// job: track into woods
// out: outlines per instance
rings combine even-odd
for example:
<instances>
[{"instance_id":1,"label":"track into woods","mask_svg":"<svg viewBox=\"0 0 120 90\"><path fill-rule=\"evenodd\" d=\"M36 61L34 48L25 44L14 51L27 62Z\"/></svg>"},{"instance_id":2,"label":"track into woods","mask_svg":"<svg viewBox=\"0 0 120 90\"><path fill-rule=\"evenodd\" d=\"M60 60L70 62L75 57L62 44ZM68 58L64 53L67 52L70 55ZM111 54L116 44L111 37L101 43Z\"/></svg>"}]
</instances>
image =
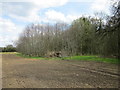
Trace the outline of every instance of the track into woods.
<instances>
[{"instance_id":1,"label":"track into woods","mask_svg":"<svg viewBox=\"0 0 120 90\"><path fill-rule=\"evenodd\" d=\"M68 60L46 60L30 59L17 56L14 54L3 54L2 57L2 87L5 88L99 88L118 88L118 83L119 83L118 79L119 79L118 69L118 65L100 62L90 61L86 61Z\"/></svg>"}]
</instances>

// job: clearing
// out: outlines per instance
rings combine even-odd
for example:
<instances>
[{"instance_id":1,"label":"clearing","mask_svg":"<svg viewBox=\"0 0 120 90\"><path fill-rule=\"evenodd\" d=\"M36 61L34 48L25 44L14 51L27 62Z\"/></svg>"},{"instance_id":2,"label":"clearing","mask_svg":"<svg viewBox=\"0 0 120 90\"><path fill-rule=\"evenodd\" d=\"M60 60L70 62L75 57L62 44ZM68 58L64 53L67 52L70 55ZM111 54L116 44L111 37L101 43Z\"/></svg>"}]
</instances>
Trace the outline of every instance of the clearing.
<instances>
[{"instance_id":1,"label":"clearing","mask_svg":"<svg viewBox=\"0 0 120 90\"><path fill-rule=\"evenodd\" d=\"M27 58L22 57L18 56L15 54L3 54L2 57L2 87L5 88L98 88L96 87L103 88L118 88L119 78L118 70L118 66L117 64L113 64L101 62L91 61L73 60L43 60Z\"/></svg>"}]
</instances>

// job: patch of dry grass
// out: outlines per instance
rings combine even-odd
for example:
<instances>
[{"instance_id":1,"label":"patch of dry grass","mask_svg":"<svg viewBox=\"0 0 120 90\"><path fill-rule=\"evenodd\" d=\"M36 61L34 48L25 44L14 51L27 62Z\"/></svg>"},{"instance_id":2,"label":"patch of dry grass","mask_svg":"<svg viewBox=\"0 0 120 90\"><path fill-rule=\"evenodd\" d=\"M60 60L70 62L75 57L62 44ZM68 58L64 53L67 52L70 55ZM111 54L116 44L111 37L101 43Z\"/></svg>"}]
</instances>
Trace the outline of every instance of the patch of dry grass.
<instances>
[{"instance_id":1,"label":"patch of dry grass","mask_svg":"<svg viewBox=\"0 0 120 90\"><path fill-rule=\"evenodd\" d=\"M17 52L0 52L0 54L17 54Z\"/></svg>"}]
</instances>

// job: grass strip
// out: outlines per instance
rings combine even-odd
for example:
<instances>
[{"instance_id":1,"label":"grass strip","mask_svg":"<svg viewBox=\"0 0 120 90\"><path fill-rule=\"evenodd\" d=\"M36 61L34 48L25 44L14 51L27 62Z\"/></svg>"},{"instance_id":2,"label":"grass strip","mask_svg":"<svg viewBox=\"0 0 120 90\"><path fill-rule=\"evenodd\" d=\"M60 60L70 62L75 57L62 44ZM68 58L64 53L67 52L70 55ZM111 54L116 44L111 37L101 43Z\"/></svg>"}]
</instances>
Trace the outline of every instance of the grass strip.
<instances>
[{"instance_id":1,"label":"grass strip","mask_svg":"<svg viewBox=\"0 0 120 90\"><path fill-rule=\"evenodd\" d=\"M32 57L25 55L24 55L20 53L16 53L16 55L26 58L36 59L45 60L82 60L95 61L109 63L116 64L120 64L120 60L113 58L105 58L97 56L91 55L75 56L63 57L62 58L54 57L46 58L48 57L36 57L30 56Z\"/></svg>"}]
</instances>

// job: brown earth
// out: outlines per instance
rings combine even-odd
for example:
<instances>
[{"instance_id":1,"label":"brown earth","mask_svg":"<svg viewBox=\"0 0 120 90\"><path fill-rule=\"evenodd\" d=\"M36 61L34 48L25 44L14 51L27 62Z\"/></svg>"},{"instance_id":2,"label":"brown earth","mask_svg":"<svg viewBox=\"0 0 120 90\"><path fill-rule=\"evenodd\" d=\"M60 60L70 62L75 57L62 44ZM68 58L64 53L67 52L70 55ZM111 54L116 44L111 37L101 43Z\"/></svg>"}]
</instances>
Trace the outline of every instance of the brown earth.
<instances>
[{"instance_id":1,"label":"brown earth","mask_svg":"<svg viewBox=\"0 0 120 90\"><path fill-rule=\"evenodd\" d=\"M5 88L99 88L118 88L118 83L119 83L118 79L119 79L118 69L118 65L106 63L91 61L85 61L67 60L44 60L32 59L24 58L17 56L14 54L3 54L2 57L2 87Z\"/></svg>"}]
</instances>

